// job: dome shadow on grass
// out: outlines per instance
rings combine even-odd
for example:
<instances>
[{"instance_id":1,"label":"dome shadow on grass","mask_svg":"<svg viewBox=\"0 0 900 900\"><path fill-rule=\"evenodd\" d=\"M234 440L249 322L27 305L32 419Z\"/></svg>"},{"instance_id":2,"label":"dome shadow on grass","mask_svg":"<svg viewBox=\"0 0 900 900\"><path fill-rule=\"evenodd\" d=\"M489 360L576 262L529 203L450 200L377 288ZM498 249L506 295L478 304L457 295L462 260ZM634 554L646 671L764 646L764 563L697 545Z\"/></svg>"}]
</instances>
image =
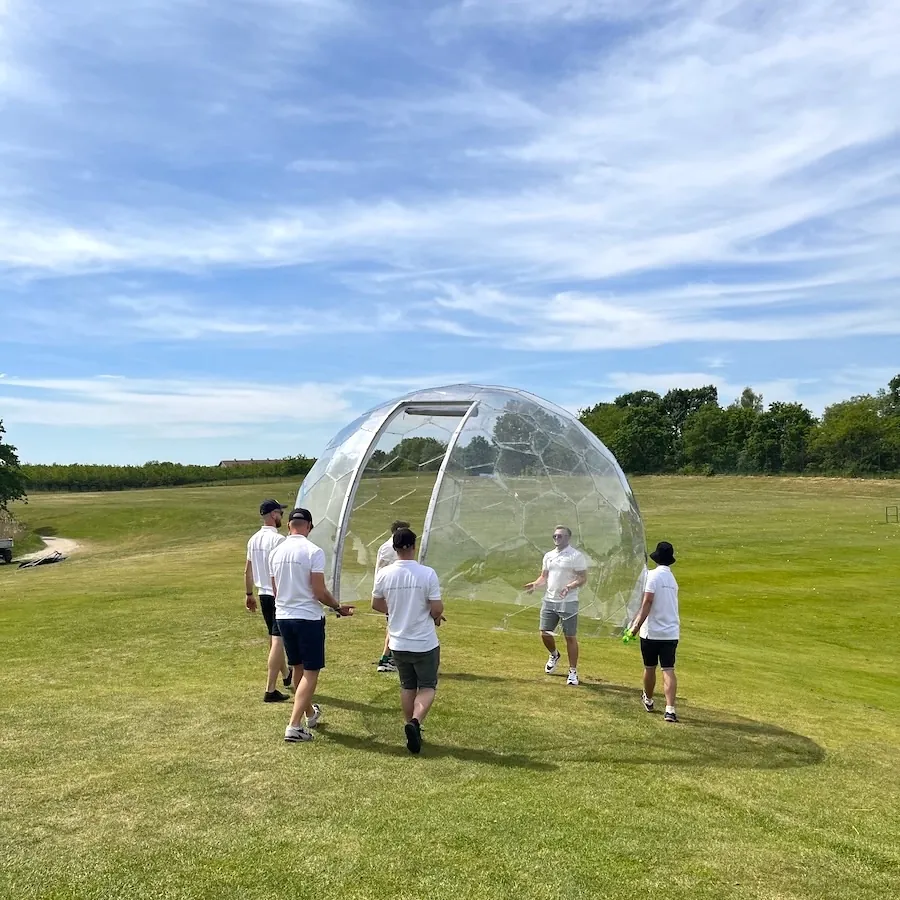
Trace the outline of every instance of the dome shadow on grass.
<instances>
[{"instance_id":1,"label":"dome shadow on grass","mask_svg":"<svg viewBox=\"0 0 900 900\"><path fill-rule=\"evenodd\" d=\"M552 729L541 731L530 724L529 742L520 745L535 761L552 752L557 762L589 763L772 770L800 768L820 764L825 758L825 750L808 737L769 723L759 722L724 711L691 706L687 701L679 704L680 724L663 722L661 696L657 712L646 714L640 703L640 689L615 684L583 682L577 690L590 694L591 700L602 704L608 717L596 730L570 729L556 737ZM536 683L527 679L512 679L461 673L442 674L444 681L494 683L508 686L510 681L531 685ZM508 734L507 745L519 743L513 734Z\"/></svg>"}]
</instances>

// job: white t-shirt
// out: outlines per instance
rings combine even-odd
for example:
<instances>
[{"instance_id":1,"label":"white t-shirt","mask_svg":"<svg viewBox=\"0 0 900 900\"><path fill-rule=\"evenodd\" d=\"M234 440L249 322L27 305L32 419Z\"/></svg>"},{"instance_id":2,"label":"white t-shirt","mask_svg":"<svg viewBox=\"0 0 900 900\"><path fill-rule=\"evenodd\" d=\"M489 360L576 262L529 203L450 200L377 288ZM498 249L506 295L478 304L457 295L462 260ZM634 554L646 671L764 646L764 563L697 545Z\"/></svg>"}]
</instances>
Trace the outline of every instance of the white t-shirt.
<instances>
[{"instance_id":1,"label":"white t-shirt","mask_svg":"<svg viewBox=\"0 0 900 900\"><path fill-rule=\"evenodd\" d=\"M247 558L250 562L254 584L261 594L272 595L272 575L269 566L269 556L272 550L286 539L274 526L263 525L248 541L247 550Z\"/></svg>"},{"instance_id":2,"label":"white t-shirt","mask_svg":"<svg viewBox=\"0 0 900 900\"><path fill-rule=\"evenodd\" d=\"M388 609L389 648L393 650L419 652L428 652L439 645L436 628L430 613L430 602L441 599L438 577L434 570L413 560L398 560L377 572L372 597L385 597Z\"/></svg>"},{"instance_id":3,"label":"white t-shirt","mask_svg":"<svg viewBox=\"0 0 900 900\"><path fill-rule=\"evenodd\" d=\"M313 596L310 573L325 573L325 556L323 550L302 535L290 534L273 550L269 558L269 563L276 585L276 619L299 619L316 620L325 617L324 606Z\"/></svg>"},{"instance_id":4,"label":"white t-shirt","mask_svg":"<svg viewBox=\"0 0 900 900\"><path fill-rule=\"evenodd\" d=\"M559 593L563 587L575 580L576 572L582 572L587 570L587 561L585 555L570 545L563 550L555 549L545 554L543 559L542 570L548 572L546 588L543 603L557 607L565 606L570 607L578 603L578 588L570 590L564 598L559 598Z\"/></svg>"},{"instance_id":5,"label":"white t-shirt","mask_svg":"<svg viewBox=\"0 0 900 900\"><path fill-rule=\"evenodd\" d=\"M654 597L648 617L640 628L640 637L652 640L679 640L680 626L678 600L678 586L669 566L658 566L648 573L644 587L645 593L653 593Z\"/></svg>"},{"instance_id":6,"label":"white t-shirt","mask_svg":"<svg viewBox=\"0 0 900 900\"><path fill-rule=\"evenodd\" d=\"M375 567L376 571L398 560L397 554L393 547L392 538L390 538L382 544L377 551Z\"/></svg>"}]
</instances>

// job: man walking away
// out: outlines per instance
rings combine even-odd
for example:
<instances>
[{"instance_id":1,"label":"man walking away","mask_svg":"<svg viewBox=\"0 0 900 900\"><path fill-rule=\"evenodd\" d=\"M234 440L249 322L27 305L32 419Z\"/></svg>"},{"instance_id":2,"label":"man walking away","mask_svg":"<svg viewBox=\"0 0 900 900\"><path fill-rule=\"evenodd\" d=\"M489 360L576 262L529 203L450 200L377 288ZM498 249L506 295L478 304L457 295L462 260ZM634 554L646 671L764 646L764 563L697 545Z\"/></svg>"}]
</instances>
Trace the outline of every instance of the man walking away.
<instances>
[{"instance_id":1,"label":"man walking away","mask_svg":"<svg viewBox=\"0 0 900 900\"><path fill-rule=\"evenodd\" d=\"M410 523L402 520L397 520L390 525L391 535L378 549L376 558L375 571L376 575L383 568L396 561L398 557L393 547L392 539L394 534L401 528L410 528ZM377 672L382 673L396 672L397 668L390 651L389 642L389 633L386 629L382 655L377 664Z\"/></svg>"},{"instance_id":2,"label":"man walking away","mask_svg":"<svg viewBox=\"0 0 900 900\"><path fill-rule=\"evenodd\" d=\"M676 711L677 678L675 672L676 651L680 635L680 624L678 598L678 586L670 568L676 561L672 544L661 541L649 556L657 565L647 576L641 607L629 630L632 634L639 633L644 667L642 702L648 713L654 710L653 698L656 682L656 669L658 665L662 668L666 704L664 717L666 722L678 723Z\"/></svg>"},{"instance_id":3,"label":"man walking away","mask_svg":"<svg viewBox=\"0 0 900 900\"><path fill-rule=\"evenodd\" d=\"M269 560L275 597L276 618L289 665L293 668L295 691L292 715L285 732L285 742L300 742L313 740L312 730L321 718L321 709L312 702L320 670L325 666L325 621L323 607L327 607L340 616L352 615L354 607L340 604L326 587L324 578L325 564L324 552L307 538L313 527L311 512L303 508L294 508L288 517L289 535L272 552ZM304 715L307 723L303 728Z\"/></svg>"},{"instance_id":4,"label":"man walking away","mask_svg":"<svg viewBox=\"0 0 900 900\"><path fill-rule=\"evenodd\" d=\"M582 553L570 545L571 529L563 525L558 525L553 532L554 549L544 555L541 573L538 579L524 586L529 594L537 587L546 586L541 606L539 627L543 644L550 653L544 671L550 675L555 669L560 657L553 632L560 622L566 643L569 671L566 684L570 686L579 686L577 668L579 649L577 638L578 612L578 588L586 583L587 575L587 561Z\"/></svg>"},{"instance_id":5,"label":"man walking away","mask_svg":"<svg viewBox=\"0 0 900 900\"><path fill-rule=\"evenodd\" d=\"M434 570L415 561L416 536L409 528L401 527L393 533L392 546L397 554L397 561L381 569L376 576L371 608L388 616L389 646L397 667L401 688L401 703L404 716L407 747L412 754L419 754L422 744L421 727L435 698L440 660L440 648L436 630L443 619L443 606L437 574Z\"/></svg>"},{"instance_id":6,"label":"man walking away","mask_svg":"<svg viewBox=\"0 0 900 900\"><path fill-rule=\"evenodd\" d=\"M272 589L272 579L269 567L269 556L272 550L285 539L279 532L285 507L273 499L266 499L261 503L259 511L262 518L262 526L248 541L244 576L246 596L246 608L253 613L257 608L254 596L254 586L259 590L259 604L269 637L268 671L266 689L264 695L264 702L285 702L289 696L275 689L279 672L286 687L291 683L291 674L286 661L282 642L275 617L275 601Z\"/></svg>"}]
</instances>

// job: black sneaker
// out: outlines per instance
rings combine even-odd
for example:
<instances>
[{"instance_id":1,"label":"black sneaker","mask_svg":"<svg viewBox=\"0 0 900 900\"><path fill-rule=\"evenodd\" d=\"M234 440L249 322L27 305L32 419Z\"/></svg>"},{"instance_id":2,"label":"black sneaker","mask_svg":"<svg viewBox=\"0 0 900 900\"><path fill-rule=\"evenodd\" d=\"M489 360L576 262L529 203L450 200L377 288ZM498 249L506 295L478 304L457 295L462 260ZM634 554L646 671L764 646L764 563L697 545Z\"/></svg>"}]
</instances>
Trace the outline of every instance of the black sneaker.
<instances>
[{"instance_id":1,"label":"black sneaker","mask_svg":"<svg viewBox=\"0 0 900 900\"><path fill-rule=\"evenodd\" d=\"M664 719L666 722L677 723L679 722L678 718L675 712L670 712L666 711L664 715Z\"/></svg>"},{"instance_id":2,"label":"black sneaker","mask_svg":"<svg viewBox=\"0 0 900 900\"><path fill-rule=\"evenodd\" d=\"M422 744L421 737L421 732L419 722L414 719L405 725L405 732L407 743L407 747L410 753L417 754L420 752Z\"/></svg>"},{"instance_id":3,"label":"black sneaker","mask_svg":"<svg viewBox=\"0 0 900 900\"><path fill-rule=\"evenodd\" d=\"M654 701L652 698L648 698L645 692L642 692L641 699L644 707L647 712L652 712L654 709Z\"/></svg>"},{"instance_id":4,"label":"black sneaker","mask_svg":"<svg viewBox=\"0 0 900 900\"><path fill-rule=\"evenodd\" d=\"M289 667L287 675L282 678L284 687L290 687L293 675L293 667Z\"/></svg>"},{"instance_id":5,"label":"black sneaker","mask_svg":"<svg viewBox=\"0 0 900 900\"><path fill-rule=\"evenodd\" d=\"M285 702L291 698L277 690L273 691L264 693L264 702L269 703L276 703Z\"/></svg>"}]
</instances>

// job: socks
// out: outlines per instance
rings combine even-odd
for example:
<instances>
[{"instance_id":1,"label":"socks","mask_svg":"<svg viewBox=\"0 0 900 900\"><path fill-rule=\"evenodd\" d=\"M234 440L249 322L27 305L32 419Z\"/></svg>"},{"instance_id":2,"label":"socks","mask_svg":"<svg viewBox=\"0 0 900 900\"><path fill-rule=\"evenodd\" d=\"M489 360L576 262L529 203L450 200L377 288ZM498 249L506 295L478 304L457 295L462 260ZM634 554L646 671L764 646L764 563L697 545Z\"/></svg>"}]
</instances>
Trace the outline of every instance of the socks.
<instances>
[{"instance_id":1,"label":"socks","mask_svg":"<svg viewBox=\"0 0 900 900\"><path fill-rule=\"evenodd\" d=\"M675 707L674 706L666 705L665 710L666 713L675 713L676 711Z\"/></svg>"}]
</instances>

